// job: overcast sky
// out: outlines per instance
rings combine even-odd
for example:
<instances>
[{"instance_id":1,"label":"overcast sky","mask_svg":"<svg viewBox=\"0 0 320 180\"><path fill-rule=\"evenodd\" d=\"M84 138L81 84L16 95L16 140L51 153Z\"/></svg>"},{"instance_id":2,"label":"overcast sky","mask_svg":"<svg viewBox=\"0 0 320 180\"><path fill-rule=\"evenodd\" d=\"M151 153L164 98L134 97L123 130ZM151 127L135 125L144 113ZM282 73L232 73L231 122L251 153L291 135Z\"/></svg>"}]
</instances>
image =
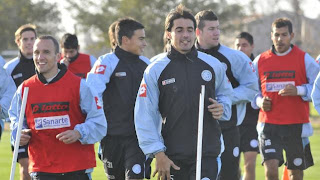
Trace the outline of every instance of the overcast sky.
<instances>
[{"instance_id":1,"label":"overcast sky","mask_svg":"<svg viewBox=\"0 0 320 180\"><path fill-rule=\"evenodd\" d=\"M58 2L59 8L60 10L61 8L62 18L62 22L67 32L74 33L74 26L75 22L71 17L71 16L70 12L65 9L68 5L66 1L64 0L47 0L45 1L52 2ZM290 10L292 9L290 5L286 2L289 0L258 0L258 2L255 7L257 12L260 13L266 13L274 11L274 9L270 9L270 4L272 4L272 2L278 1L279 3L279 7L283 10ZM301 7L304 12L305 16L314 19L318 17L320 13L320 1L318 0L300 0L304 3L301 3ZM230 3L236 3L244 6L245 7L251 1L249 0L226 0ZM38 0L34 0L32 1L36 1Z\"/></svg>"}]
</instances>

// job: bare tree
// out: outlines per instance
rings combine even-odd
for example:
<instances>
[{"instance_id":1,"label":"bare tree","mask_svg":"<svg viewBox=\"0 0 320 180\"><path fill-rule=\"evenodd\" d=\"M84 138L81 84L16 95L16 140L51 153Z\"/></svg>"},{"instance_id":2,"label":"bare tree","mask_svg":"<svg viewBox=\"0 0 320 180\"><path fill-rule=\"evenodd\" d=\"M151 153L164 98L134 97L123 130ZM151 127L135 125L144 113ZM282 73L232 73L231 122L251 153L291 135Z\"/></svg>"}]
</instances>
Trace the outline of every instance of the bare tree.
<instances>
[{"instance_id":1,"label":"bare tree","mask_svg":"<svg viewBox=\"0 0 320 180\"><path fill-rule=\"evenodd\" d=\"M294 18L295 16L294 22L296 25L297 29L295 31L295 39L296 45L301 47L302 43L301 29L302 27L303 15L304 14L303 11L300 6L301 4L301 0L290 0L291 6L293 7L294 13Z\"/></svg>"}]
</instances>

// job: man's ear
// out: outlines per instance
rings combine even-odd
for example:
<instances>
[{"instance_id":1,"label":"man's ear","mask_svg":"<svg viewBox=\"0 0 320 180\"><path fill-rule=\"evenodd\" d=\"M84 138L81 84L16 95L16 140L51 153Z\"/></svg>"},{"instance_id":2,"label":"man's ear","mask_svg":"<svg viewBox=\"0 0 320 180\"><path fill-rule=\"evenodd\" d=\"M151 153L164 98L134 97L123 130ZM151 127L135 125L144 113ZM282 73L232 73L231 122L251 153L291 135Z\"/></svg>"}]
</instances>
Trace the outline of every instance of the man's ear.
<instances>
[{"instance_id":1,"label":"man's ear","mask_svg":"<svg viewBox=\"0 0 320 180\"><path fill-rule=\"evenodd\" d=\"M127 44L130 39L126 36L122 36L122 40L121 38L122 43L120 44L124 45L122 44Z\"/></svg>"},{"instance_id":2,"label":"man's ear","mask_svg":"<svg viewBox=\"0 0 320 180\"><path fill-rule=\"evenodd\" d=\"M61 58L61 53L60 52L56 54L56 61L59 62Z\"/></svg>"},{"instance_id":3,"label":"man's ear","mask_svg":"<svg viewBox=\"0 0 320 180\"><path fill-rule=\"evenodd\" d=\"M292 32L290 35L291 40L294 38L295 34Z\"/></svg>"},{"instance_id":4,"label":"man's ear","mask_svg":"<svg viewBox=\"0 0 320 180\"><path fill-rule=\"evenodd\" d=\"M167 39L171 39L171 32L166 31L165 34L166 32L166 37Z\"/></svg>"},{"instance_id":5,"label":"man's ear","mask_svg":"<svg viewBox=\"0 0 320 180\"><path fill-rule=\"evenodd\" d=\"M16 39L15 42L19 48L20 45L20 39Z\"/></svg>"}]
</instances>

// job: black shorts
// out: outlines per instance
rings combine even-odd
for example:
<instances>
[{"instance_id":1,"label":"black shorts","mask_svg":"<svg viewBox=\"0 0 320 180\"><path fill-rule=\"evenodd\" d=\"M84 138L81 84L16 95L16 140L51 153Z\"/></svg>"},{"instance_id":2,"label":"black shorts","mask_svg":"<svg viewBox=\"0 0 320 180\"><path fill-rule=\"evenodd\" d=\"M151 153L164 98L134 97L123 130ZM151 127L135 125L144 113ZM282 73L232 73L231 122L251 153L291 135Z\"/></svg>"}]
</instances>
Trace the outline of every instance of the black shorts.
<instances>
[{"instance_id":1,"label":"black shorts","mask_svg":"<svg viewBox=\"0 0 320 180\"><path fill-rule=\"evenodd\" d=\"M107 175L109 180L116 179L142 179L146 177L150 177L151 169L150 171L151 166L150 165L151 161L147 161L146 157L138 145L138 142L136 136L123 137L121 136L110 136L108 135L101 140L101 147L102 151L101 158L104 165L105 171ZM146 174L147 171L150 174Z\"/></svg>"},{"instance_id":2,"label":"black shorts","mask_svg":"<svg viewBox=\"0 0 320 180\"><path fill-rule=\"evenodd\" d=\"M222 130L223 139L224 141L225 149L221 156L221 160L222 164L221 172L219 176L219 180L227 180L238 179L240 178L239 169L239 163L240 153L239 149L240 143L240 135L239 130L237 126Z\"/></svg>"},{"instance_id":3,"label":"black shorts","mask_svg":"<svg viewBox=\"0 0 320 180\"><path fill-rule=\"evenodd\" d=\"M47 173L41 172L31 173L31 179L34 180L90 180L90 175L85 173L85 170L80 170L82 171L77 171L65 173Z\"/></svg>"},{"instance_id":4,"label":"black shorts","mask_svg":"<svg viewBox=\"0 0 320 180\"><path fill-rule=\"evenodd\" d=\"M196 160L178 160L172 159L169 157L179 168L180 166L180 170L175 170L171 167L170 171L171 179L176 180L195 180L196 178ZM221 167L221 163L220 158L208 157L202 157L201 170L201 179L206 180L206 179L215 180L217 179L217 176Z\"/></svg>"},{"instance_id":5,"label":"black shorts","mask_svg":"<svg viewBox=\"0 0 320 180\"><path fill-rule=\"evenodd\" d=\"M19 159L26 158L30 157L28 155L28 145L23 145L25 146L19 146L19 149L17 158L17 162L19 162ZM12 152L14 152L14 146L11 145Z\"/></svg>"},{"instance_id":6,"label":"black shorts","mask_svg":"<svg viewBox=\"0 0 320 180\"><path fill-rule=\"evenodd\" d=\"M237 127L239 127L240 137L240 152L247 152L251 151L255 152L259 152L259 148L258 135L256 128L256 125L252 124L253 125L249 125L245 124L247 125L241 125Z\"/></svg>"},{"instance_id":7,"label":"black shorts","mask_svg":"<svg viewBox=\"0 0 320 180\"><path fill-rule=\"evenodd\" d=\"M260 152L264 163L266 160L275 159L279 160L279 167L284 163L283 153L283 149L286 153L286 164L288 169L293 170L303 170L313 165L312 155L311 154L310 145L308 142L308 138L302 138L301 136L302 128L302 124L284 125L265 124L263 130L259 136L260 146Z\"/></svg>"}]
</instances>

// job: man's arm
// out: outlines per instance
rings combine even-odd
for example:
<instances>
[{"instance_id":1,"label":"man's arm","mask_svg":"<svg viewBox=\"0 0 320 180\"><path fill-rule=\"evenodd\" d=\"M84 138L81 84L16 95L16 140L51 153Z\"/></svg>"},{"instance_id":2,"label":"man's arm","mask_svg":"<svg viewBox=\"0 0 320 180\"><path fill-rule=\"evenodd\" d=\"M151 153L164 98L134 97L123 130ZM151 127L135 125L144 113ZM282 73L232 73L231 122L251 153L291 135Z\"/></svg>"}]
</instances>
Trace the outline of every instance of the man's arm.
<instances>
[{"instance_id":1,"label":"man's arm","mask_svg":"<svg viewBox=\"0 0 320 180\"><path fill-rule=\"evenodd\" d=\"M101 104L98 99L97 95L93 93L83 79L82 81L81 79L80 92L80 105L82 112L86 114L86 118L84 123L78 124L75 126L74 130L78 132L80 136L79 141L83 144L93 144L101 140L107 133L107 123L103 109Z\"/></svg>"},{"instance_id":2,"label":"man's arm","mask_svg":"<svg viewBox=\"0 0 320 180\"><path fill-rule=\"evenodd\" d=\"M16 90L16 87L14 82L12 79L1 66L0 68L0 119L3 119L8 118L8 112L12 98Z\"/></svg>"},{"instance_id":3,"label":"man's arm","mask_svg":"<svg viewBox=\"0 0 320 180\"><path fill-rule=\"evenodd\" d=\"M139 91L137 95L135 106L134 116L134 120L137 137L139 142L139 146L146 155L152 156L156 153L160 152L164 152L166 148L165 148L161 134L161 129L162 119L158 108L159 96L159 90L157 84L157 79L145 71L143 79L140 85Z\"/></svg>"},{"instance_id":4,"label":"man's arm","mask_svg":"<svg viewBox=\"0 0 320 180\"><path fill-rule=\"evenodd\" d=\"M11 122L10 127L11 131L11 144L14 145L19 122L19 117L21 108L22 98L21 96L22 92L22 85L20 85L17 90L13 97L10 108L9 109L9 117ZM21 145L26 144L27 144L31 137L28 137L28 134L22 133L20 143ZM28 129L26 118L25 119L24 117L23 122L24 120L22 129ZM23 144L21 144L22 141Z\"/></svg>"},{"instance_id":5,"label":"man's arm","mask_svg":"<svg viewBox=\"0 0 320 180\"><path fill-rule=\"evenodd\" d=\"M92 68L97 60L96 57L95 57L92 55L90 55L90 62L91 68Z\"/></svg>"},{"instance_id":6,"label":"man's arm","mask_svg":"<svg viewBox=\"0 0 320 180\"><path fill-rule=\"evenodd\" d=\"M316 79L320 69L319 70L319 66L317 63L307 52L305 55L305 66L307 78L307 84L300 85L306 89L305 93L301 92L302 91L298 89L298 93L304 101L311 101L311 94L315 80Z\"/></svg>"},{"instance_id":7,"label":"man's arm","mask_svg":"<svg viewBox=\"0 0 320 180\"><path fill-rule=\"evenodd\" d=\"M223 106L223 112L222 116L217 120L229 120L231 116L231 107L232 103L231 98L233 91L232 87L230 82L229 82L224 69L221 63L216 63L215 67L214 67L216 79L215 85L216 101Z\"/></svg>"},{"instance_id":8,"label":"man's arm","mask_svg":"<svg viewBox=\"0 0 320 180\"><path fill-rule=\"evenodd\" d=\"M100 56L98 60L96 61L94 65L90 71L87 75L86 81L88 85L92 90L96 92L100 100L101 98L102 100L102 95L105 90L107 87L107 83L109 83L110 79L111 76L118 62L118 58L113 54L105 54L107 55Z\"/></svg>"},{"instance_id":9,"label":"man's arm","mask_svg":"<svg viewBox=\"0 0 320 180\"><path fill-rule=\"evenodd\" d=\"M311 95L313 104L318 113L320 114L320 72L317 76L316 81L315 79L314 87L313 87Z\"/></svg>"},{"instance_id":10,"label":"man's arm","mask_svg":"<svg viewBox=\"0 0 320 180\"><path fill-rule=\"evenodd\" d=\"M155 156L156 160L156 168L153 174L153 178L158 173L158 179L165 179L165 177L170 180L170 168L172 167L177 170L181 169L173 163L166 155L165 152L166 148L163 142L163 139L161 135L161 129L162 119L158 108L159 96L159 91L157 83L157 78L154 72L150 72L148 67L144 74L144 77L140 85L139 91L137 97L135 105L135 110L134 117L136 132L138 139L140 147L145 154L151 156Z\"/></svg>"},{"instance_id":11,"label":"man's arm","mask_svg":"<svg viewBox=\"0 0 320 180\"><path fill-rule=\"evenodd\" d=\"M240 51L233 51L237 52L232 56L233 58L232 63L233 63L231 68L234 76L239 83L239 86L233 89L233 94L231 98L232 102L232 104L237 104L243 102L249 102L253 100L255 96L259 91L258 82L257 76L255 74L255 70L253 66L252 62L247 55L246 55Z\"/></svg>"}]
</instances>

